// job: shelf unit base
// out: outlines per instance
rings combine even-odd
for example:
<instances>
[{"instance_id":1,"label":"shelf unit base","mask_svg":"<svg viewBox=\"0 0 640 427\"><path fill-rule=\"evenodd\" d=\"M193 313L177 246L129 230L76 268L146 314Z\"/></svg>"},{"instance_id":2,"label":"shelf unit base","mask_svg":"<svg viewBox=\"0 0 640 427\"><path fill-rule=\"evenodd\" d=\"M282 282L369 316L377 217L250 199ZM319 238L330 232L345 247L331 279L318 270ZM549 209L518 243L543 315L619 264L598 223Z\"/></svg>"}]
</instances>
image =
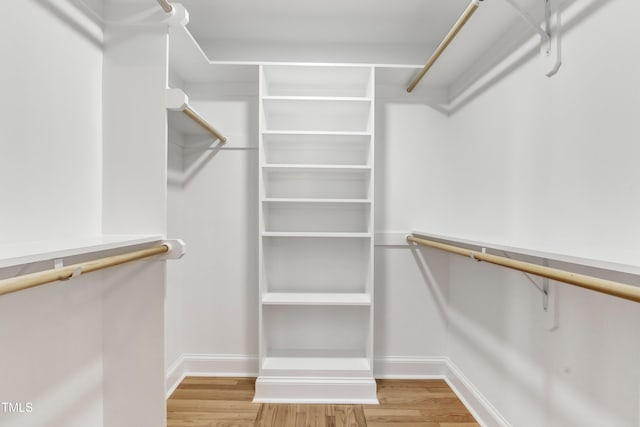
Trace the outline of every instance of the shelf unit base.
<instances>
[{"instance_id":1,"label":"shelf unit base","mask_svg":"<svg viewBox=\"0 0 640 427\"><path fill-rule=\"evenodd\" d=\"M375 378L329 378L307 377L288 377L260 376L256 381L254 403L277 403L300 404L378 404Z\"/></svg>"}]
</instances>

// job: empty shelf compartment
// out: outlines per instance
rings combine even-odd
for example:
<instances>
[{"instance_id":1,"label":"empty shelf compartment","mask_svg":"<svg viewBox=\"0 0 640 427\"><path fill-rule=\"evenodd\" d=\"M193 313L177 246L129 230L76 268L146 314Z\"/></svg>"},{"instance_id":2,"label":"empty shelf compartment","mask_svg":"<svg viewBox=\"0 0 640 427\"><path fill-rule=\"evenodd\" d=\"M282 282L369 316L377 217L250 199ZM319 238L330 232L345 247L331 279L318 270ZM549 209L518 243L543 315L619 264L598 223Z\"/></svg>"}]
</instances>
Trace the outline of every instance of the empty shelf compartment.
<instances>
[{"instance_id":1,"label":"empty shelf compartment","mask_svg":"<svg viewBox=\"0 0 640 427\"><path fill-rule=\"evenodd\" d=\"M263 207L264 226L265 231L271 232L368 232L370 228L370 205L362 203L306 203L284 202L282 203L265 203Z\"/></svg>"},{"instance_id":2,"label":"empty shelf compartment","mask_svg":"<svg viewBox=\"0 0 640 427\"><path fill-rule=\"evenodd\" d=\"M364 293L370 286L372 279L370 259L371 253L371 239L357 238L298 237L263 237L263 277L266 283L266 292L325 293Z\"/></svg>"},{"instance_id":3,"label":"empty shelf compartment","mask_svg":"<svg viewBox=\"0 0 640 427\"><path fill-rule=\"evenodd\" d=\"M370 143L371 137L366 135L357 135L285 134L264 134L263 139L263 144L266 163L271 164L305 164L366 165L370 164Z\"/></svg>"},{"instance_id":4,"label":"empty shelf compartment","mask_svg":"<svg viewBox=\"0 0 640 427\"><path fill-rule=\"evenodd\" d=\"M370 130L371 116L371 101L314 100L264 99L263 101L265 130L312 131L346 131L365 132Z\"/></svg>"},{"instance_id":5,"label":"empty shelf compartment","mask_svg":"<svg viewBox=\"0 0 640 427\"><path fill-rule=\"evenodd\" d=\"M302 65L269 65L264 67L265 96L322 96L345 97L371 97L372 77L371 67L314 66Z\"/></svg>"},{"instance_id":6,"label":"empty shelf compartment","mask_svg":"<svg viewBox=\"0 0 640 427\"><path fill-rule=\"evenodd\" d=\"M263 173L265 198L318 198L351 199L368 199L370 187L370 169L341 170L331 169L327 170L321 169L292 169L288 170L278 169L264 169Z\"/></svg>"}]
</instances>

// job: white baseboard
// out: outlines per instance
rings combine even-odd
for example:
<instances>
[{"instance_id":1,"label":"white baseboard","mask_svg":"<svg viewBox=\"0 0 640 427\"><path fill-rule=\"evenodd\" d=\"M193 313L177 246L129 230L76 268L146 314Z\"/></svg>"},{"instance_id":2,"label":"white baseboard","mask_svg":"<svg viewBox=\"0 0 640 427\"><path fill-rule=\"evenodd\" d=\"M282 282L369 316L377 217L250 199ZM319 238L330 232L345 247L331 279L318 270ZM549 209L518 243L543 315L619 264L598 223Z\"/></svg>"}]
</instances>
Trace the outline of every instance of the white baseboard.
<instances>
[{"instance_id":1,"label":"white baseboard","mask_svg":"<svg viewBox=\"0 0 640 427\"><path fill-rule=\"evenodd\" d=\"M184 354L167 370L165 386L167 391L167 398L173 393L183 379L188 376L213 377L256 377L258 374L258 355L208 354Z\"/></svg>"},{"instance_id":2,"label":"white baseboard","mask_svg":"<svg viewBox=\"0 0 640 427\"><path fill-rule=\"evenodd\" d=\"M446 371L447 358L443 357L417 357L395 356L390 356L386 357L374 358L374 377L380 379L443 379Z\"/></svg>"},{"instance_id":3,"label":"white baseboard","mask_svg":"<svg viewBox=\"0 0 640 427\"><path fill-rule=\"evenodd\" d=\"M394 357L384 357L376 358L374 362L374 374L376 378L383 379L444 379L457 396L482 427L511 427L507 421L448 357L412 357L396 356Z\"/></svg>"},{"instance_id":4,"label":"white baseboard","mask_svg":"<svg viewBox=\"0 0 640 427\"><path fill-rule=\"evenodd\" d=\"M444 379L482 427L512 427L508 422L448 357L420 357L388 356L374 359L374 377L380 379ZM256 402L269 403L293 402L298 403L351 403L374 404L378 402L375 393L375 383L366 379L316 379L299 381L289 378L267 377L256 382ZM258 369L258 355L234 355L184 354L169 368L166 377L167 399L186 376L220 376L257 377ZM330 395L336 397L329 402L320 396L327 396L327 389L331 389ZM274 399L261 396L282 396Z\"/></svg>"},{"instance_id":5,"label":"white baseboard","mask_svg":"<svg viewBox=\"0 0 640 427\"><path fill-rule=\"evenodd\" d=\"M497 410L461 371L452 361L447 358L447 364L446 373L444 379L450 387L482 427L511 427L510 423Z\"/></svg>"},{"instance_id":6,"label":"white baseboard","mask_svg":"<svg viewBox=\"0 0 640 427\"><path fill-rule=\"evenodd\" d=\"M168 399L185 377L183 367L183 356L180 356L167 370L165 377L165 384L166 398Z\"/></svg>"}]
</instances>

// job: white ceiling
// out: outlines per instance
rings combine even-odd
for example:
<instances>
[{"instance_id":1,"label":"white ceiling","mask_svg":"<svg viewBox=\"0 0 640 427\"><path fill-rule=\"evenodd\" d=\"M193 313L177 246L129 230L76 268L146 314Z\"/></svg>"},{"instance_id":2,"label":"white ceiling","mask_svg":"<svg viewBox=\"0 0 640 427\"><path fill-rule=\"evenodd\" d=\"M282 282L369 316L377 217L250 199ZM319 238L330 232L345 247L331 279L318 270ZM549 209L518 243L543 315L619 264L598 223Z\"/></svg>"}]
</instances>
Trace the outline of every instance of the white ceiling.
<instances>
[{"instance_id":1,"label":"white ceiling","mask_svg":"<svg viewBox=\"0 0 640 427\"><path fill-rule=\"evenodd\" d=\"M376 44L425 45L424 57L415 63L423 63L469 4L469 0L231 0L180 0L190 14L189 30L201 44L222 43L296 43L329 43L337 45ZM505 0L484 0L481 6L430 73L431 79L439 84L449 84L481 58L514 25L527 26ZM543 0L516 0L524 7L530 10L534 17L541 20L543 15Z\"/></svg>"}]
</instances>

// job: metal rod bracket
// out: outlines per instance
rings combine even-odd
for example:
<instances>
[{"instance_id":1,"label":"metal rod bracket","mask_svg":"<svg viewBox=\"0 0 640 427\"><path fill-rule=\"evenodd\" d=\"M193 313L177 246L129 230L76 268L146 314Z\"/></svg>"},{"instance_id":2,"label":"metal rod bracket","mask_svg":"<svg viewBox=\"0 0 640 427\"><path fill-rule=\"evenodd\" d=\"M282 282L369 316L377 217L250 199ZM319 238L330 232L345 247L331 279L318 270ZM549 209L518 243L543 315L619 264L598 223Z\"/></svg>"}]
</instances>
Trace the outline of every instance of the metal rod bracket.
<instances>
[{"instance_id":1,"label":"metal rod bracket","mask_svg":"<svg viewBox=\"0 0 640 427\"><path fill-rule=\"evenodd\" d=\"M544 18L542 28L536 20L515 0L505 0L520 16L540 37L540 52L542 59L545 76L550 77L556 74L561 64L560 47L559 39L560 31L560 15L556 5L557 0L542 0L544 3Z\"/></svg>"}]
</instances>

